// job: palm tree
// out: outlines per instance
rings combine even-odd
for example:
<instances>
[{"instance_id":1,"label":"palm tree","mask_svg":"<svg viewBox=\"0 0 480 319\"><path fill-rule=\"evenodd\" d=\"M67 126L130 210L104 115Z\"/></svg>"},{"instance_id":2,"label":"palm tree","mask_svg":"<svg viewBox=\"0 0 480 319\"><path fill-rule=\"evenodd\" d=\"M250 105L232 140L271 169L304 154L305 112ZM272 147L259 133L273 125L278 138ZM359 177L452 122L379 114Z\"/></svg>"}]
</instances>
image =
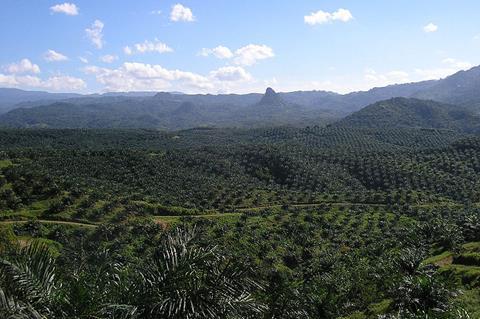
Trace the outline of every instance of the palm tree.
<instances>
[{"instance_id":1,"label":"palm tree","mask_svg":"<svg viewBox=\"0 0 480 319\"><path fill-rule=\"evenodd\" d=\"M58 296L58 284L55 277L55 267L54 260L45 246L34 243L6 256L0 256L0 317L5 318L47 318L54 312L55 300Z\"/></svg>"},{"instance_id":2,"label":"palm tree","mask_svg":"<svg viewBox=\"0 0 480 319\"><path fill-rule=\"evenodd\" d=\"M11 252L0 252L0 318L12 319L79 318L132 319L137 318L243 318L257 315L263 308L253 297L253 292L261 287L251 278L250 269L241 262L229 259L215 247L200 247L194 243L195 231L176 230L166 236L157 252L143 265L132 267L116 263L108 251L93 252L94 262L90 266L77 269L64 268L62 272L57 272L55 261L47 246L33 242L25 247L16 249Z\"/></svg>"},{"instance_id":3,"label":"palm tree","mask_svg":"<svg viewBox=\"0 0 480 319\"><path fill-rule=\"evenodd\" d=\"M255 301L251 293L260 286L250 277L249 269L240 262L229 260L215 247L201 247L194 244L195 230L177 230L166 237L160 250L158 250L144 268L140 269L140 273L143 283L143 291L140 302L143 309L145 318L244 318L251 314L255 314L262 310L262 306Z\"/></svg>"}]
</instances>

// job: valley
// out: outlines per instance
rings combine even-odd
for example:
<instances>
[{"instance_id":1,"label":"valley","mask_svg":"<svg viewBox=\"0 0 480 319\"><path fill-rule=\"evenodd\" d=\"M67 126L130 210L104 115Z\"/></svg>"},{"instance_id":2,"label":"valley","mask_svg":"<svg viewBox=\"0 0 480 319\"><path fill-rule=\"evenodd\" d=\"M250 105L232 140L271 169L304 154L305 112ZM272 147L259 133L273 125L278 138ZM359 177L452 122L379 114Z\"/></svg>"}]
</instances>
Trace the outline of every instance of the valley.
<instances>
[{"instance_id":1,"label":"valley","mask_svg":"<svg viewBox=\"0 0 480 319\"><path fill-rule=\"evenodd\" d=\"M18 1L0 2L0 319L480 319L480 33L478 0L327 1L189 0L92 1L80 0Z\"/></svg>"}]
</instances>

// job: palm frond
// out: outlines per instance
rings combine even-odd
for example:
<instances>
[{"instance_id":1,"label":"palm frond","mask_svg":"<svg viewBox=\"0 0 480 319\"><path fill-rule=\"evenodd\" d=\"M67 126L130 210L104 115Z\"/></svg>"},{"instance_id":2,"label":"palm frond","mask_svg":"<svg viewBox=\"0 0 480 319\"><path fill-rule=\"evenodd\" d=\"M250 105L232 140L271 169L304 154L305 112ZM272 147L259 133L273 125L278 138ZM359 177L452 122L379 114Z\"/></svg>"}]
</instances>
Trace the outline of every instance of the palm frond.
<instances>
[{"instance_id":1,"label":"palm frond","mask_svg":"<svg viewBox=\"0 0 480 319\"><path fill-rule=\"evenodd\" d=\"M242 268L240 263L229 262L216 247L202 247L194 243L195 230L176 230L166 237L161 248L141 272L145 283L146 309L152 317L179 318L224 318L226 314L233 315L247 311L255 311L261 308L254 300L250 292L259 287L250 277L247 270Z\"/></svg>"},{"instance_id":2,"label":"palm frond","mask_svg":"<svg viewBox=\"0 0 480 319\"><path fill-rule=\"evenodd\" d=\"M27 313L29 317L36 318L40 313L47 314L51 311L49 308L56 288L55 275L55 267L54 260L51 256L48 247L34 242L30 245L21 249L15 255L4 257L0 257L0 288L2 291L2 306L10 305L17 311Z\"/></svg>"}]
</instances>

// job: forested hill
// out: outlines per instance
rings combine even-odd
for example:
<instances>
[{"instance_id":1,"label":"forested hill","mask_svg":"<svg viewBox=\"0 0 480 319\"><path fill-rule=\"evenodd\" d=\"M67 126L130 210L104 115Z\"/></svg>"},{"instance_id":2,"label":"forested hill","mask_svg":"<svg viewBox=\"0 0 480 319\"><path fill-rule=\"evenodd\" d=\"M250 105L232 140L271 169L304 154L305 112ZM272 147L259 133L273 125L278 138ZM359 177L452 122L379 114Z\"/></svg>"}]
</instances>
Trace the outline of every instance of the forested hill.
<instances>
[{"instance_id":1,"label":"forested hill","mask_svg":"<svg viewBox=\"0 0 480 319\"><path fill-rule=\"evenodd\" d=\"M91 128L149 128L167 130L178 130L196 127L235 127L250 128L266 126L291 125L295 126L322 125L336 121L370 104L397 97L426 99L460 106L456 112L450 106L434 106L433 102L422 102L422 107L416 115L412 113L413 109L407 110L405 106L421 102L398 100L389 101L402 109L398 114L390 113L391 116L408 116L392 120L396 126L421 126L460 129L467 131L476 131L475 125L465 117L469 116L466 109L475 114L480 113L480 67L466 71L462 71L442 80L395 85L342 95L330 92L316 91L277 93L269 87L264 94L249 94L193 95L161 92L156 94L144 92L138 92L83 96L36 94L28 94L22 90L15 100L16 90L0 90L0 104L10 103L17 100L23 102L8 108L15 108L8 113L0 115L0 126L5 127ZM434 116L438 115L439 119L428 119L428 112ZM370 107L361 116L375 110ZM46 98L58 100L53 102L44 99ZM387 121L381 125L391 125ZM447 125L444 120L453 123ZM32 99L26 100L29 95ZM421 113L428 109L427 113Z\"/></svg>"},{"instance_id":2,"label":"forested hill","mask_svg":"<svg viewBox=\"0 0 480 319\"><path fill-rule=\"evenodd\" d=\"M334 125L346 127L394 128L410 127L413 128L425 128L448 129L472 133L476 133L480 132L480 116L460 106L445 104L429 100L425 100L401 98L393 98L370 105L357 112L353 113Z\"/></svg>"},{"instance_id":3,"label":"forested hill","mask_svg":"<svg viewBox=\"0 0 480 319\"><path fill-rule=\"evenodd\" d=\"M317 108L313 108L288 102L275 93L272 89L268 89L264 96L257 96L257 100L248 95L245 101L237 97L232 99L238 104L229 104L223 101L223 97L211 97L207 96L195 97L164 93L148 98L106 97L98 99L88 98L85 104L83 99L66 102L57 102L52 104L27 108L19 108L0 116L0 126L11 127L83 128L151 128L169 130L174 130L205 126L226 127L254 127L284 125L295 125L302 126L328 123L338 118L336 113ZM250 105L250 99L255 102Z\"/></svg>"},{"instance_id":4,"label":"forested hill","mask_svg":"<svg viewBox=\"0 0 480 319\"><path fill-rule=\"evenodd\" d=\"M430 99L446 103L449 103L463 106L477 113L480 113L480 65L467 71L461 71L455 74L435 83L427 89L420 91L412 96L423 99Z\"/></svg>"}]
</instances>

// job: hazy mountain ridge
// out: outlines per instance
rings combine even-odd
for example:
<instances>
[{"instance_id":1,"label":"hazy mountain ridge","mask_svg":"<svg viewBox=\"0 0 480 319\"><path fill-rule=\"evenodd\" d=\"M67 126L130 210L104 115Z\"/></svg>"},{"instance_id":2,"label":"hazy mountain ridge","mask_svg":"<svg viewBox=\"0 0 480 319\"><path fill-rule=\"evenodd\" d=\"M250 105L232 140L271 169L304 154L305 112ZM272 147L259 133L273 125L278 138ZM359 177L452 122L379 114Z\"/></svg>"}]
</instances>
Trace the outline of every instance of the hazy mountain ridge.
<instances>
[{"instance_id":1,"label":"hazy mountain ridge","mask_svg":"<svg viewBox=\"0 0 480 319\"><path fill-rule=\"evenodd\" d=\"M251 98L256 103L249 105L220 103L225 100L225 96L203 96L195 104L191 95L173 95L169 93L160 93L151 98L105 97L79 99L28 108L18 108L0 116L0 125L12 127L86 128L152 128L172 130L203 126L234 127L257 127L265 125L295 125L323 123L338 118L333 115L321 110L313 111L301 106L286 102L276 93L270 89L266 95L266 99L262 100L262 95L247 95L248 102ZM272 105L272 99L279 102ZM216 99L217 103L210 102ZM233 99L239 99L238 95Z\"/></svg>"},{"instance_id":2,"label":"hazy mountain ridge","mask_svg":"<svg viewBox=\"0 0 480 319\"><path fill-rule=\"evenodd\" d=\"M77 97L81 97L84 95L73 93L51 93L43 91L28 91L12 88L0 88L0 114L9 111L14 108L17 104L32 101L44 101L41 103L51 103L55 101L67 99Z\"/></svg>"},{"instance_id":3,"label":"hazy mountain ridge","mask_svg":"<svg viewBox=\"0 0 480 319\"><path fill-rule=\"evenodd\" d=\"M86 95L53 94L42 92L31 92L13 89L0 89L0 105L14 101L12 95L19 94L15 101L24 101L16 105L16 109L0 116L0 126L15 127L90 128L150 128L174 130L205 126L228 127L251 127L285 125L301 126L331 123L357 111L370 104L397 97L425 99L460 105L463 112L480 113L480 66L467 71L462 71L444 79L386 86L362 92L355 92L343 95L325 91L302 91L277 93L269 87L264 94L189 94L162 92L126 92ZM412 110L401 109L396 115L392 112L391 116L399 117L412 116ZM413 116L409 126L420 126L429 124ZM436 107L432 114L441 113L444 120L450 117ZM41 100L34 100L34 96L40 96ZM371 122L372 116L365 119ZM360 113L362 119L366 114ZM403 118L398 122L403 123Z\"/></svg>"},{"instance_id":4,"label":"hazy mountain ridge","mask_svg":"<svg viewBox=\"0 0 480 319\"><path fill-rule=\"evenodd\" d=\"M447 103L455 104L463 106L477 113L480 113L480 65L467 71L460 71L448 77L441 81L436 82L434 85L427 89L420 91L413 95L413 97L424 99L429 99Z\"/></svg>"}]
</instances>

